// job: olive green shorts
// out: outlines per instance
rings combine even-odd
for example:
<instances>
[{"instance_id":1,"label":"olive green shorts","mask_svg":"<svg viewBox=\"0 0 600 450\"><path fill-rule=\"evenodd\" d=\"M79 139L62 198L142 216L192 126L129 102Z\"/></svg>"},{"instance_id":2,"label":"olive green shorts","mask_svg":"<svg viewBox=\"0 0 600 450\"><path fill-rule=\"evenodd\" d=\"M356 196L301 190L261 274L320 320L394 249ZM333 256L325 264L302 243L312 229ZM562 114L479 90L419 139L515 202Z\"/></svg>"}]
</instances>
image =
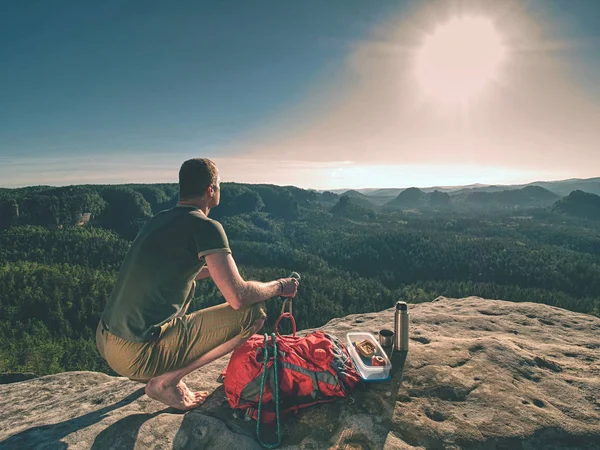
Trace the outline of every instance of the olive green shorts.
<instances>
[{"instance_id":1,"label":"olive green shorts","mask_svg":"<svg viewBox=\"0 0 600 450\"><path fill-rule=\"evenodd\" d=\"M265 303L259 303L247 308L236 310L225 303L173 319L161 327L160 337L154 341L138 343L125 340L112 334L99 323L96 334L96 339L98 351L114 371L135 381L146 382L154 377L185 366L216 347L234 338L247 339L252 335L254 322L266 318Z\"/></svg>"}]
</instances>

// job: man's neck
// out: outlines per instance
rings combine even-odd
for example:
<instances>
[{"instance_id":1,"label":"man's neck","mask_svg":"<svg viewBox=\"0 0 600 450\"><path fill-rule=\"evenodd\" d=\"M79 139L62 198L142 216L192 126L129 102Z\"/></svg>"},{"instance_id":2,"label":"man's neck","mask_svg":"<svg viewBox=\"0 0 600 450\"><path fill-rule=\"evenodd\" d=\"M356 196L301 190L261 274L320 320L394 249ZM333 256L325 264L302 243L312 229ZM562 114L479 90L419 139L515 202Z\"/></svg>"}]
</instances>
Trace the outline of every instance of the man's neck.
<instances>
[{"instance_id":1,"label":"man's neck","mask_svg":"<svg viewBox=\"0 0 600 450\"><path fill-rule=\"evenodd\" d=\"M201 211L207 216L209 215L210 209L208 206L207 202L202 200L181 200L179 201L178 201L177 205L186 206L193 206L197 208Z\"/></svg>"}]
</instances>

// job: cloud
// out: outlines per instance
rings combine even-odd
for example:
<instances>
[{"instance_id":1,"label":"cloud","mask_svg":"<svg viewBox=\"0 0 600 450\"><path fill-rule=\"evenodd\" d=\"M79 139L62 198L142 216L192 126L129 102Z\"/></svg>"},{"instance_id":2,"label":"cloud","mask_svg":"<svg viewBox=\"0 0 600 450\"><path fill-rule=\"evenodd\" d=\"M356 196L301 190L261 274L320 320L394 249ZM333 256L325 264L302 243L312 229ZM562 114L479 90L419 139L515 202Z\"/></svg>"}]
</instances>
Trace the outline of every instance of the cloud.
<instances>
[{"instance_id":1,"label":"cloud","mask_svg":"<svg viewBox=\"0 0 600 450\"><path fill-rule=\"evenodd\" d=\"M0 157L0 187L17 187L35 185L105 184L114 184L144 182L176 182L178 168L182 161L171 159L167 156L145 155L103 155L85 156L62 155L53 157Z\"/></svg>"}]
</instances>

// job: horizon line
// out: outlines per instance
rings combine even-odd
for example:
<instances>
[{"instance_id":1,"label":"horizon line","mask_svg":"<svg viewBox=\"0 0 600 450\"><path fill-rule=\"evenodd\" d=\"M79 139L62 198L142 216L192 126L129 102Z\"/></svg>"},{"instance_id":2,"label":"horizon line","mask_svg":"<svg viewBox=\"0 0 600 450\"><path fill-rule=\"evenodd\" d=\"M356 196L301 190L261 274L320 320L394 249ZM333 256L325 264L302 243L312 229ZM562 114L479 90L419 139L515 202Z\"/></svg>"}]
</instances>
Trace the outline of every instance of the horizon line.
<instances>
[{"instance_id":1,"label":"horizon line","mask_svg":"<svg viewBox=\"0 0 600 450\"><path fill-rule=\"evenodd\" d=\"M324 189L316 188L305 188L289 184L263 183L248 183L233 181L223 181L224 184L261 185L269 185L283 187L291 186L298 189L325 192L339 191L343 190L348 191L373 190L390 190L415 188L424 189L441 188L439 189L462 188L473 186L482 187L498 187L525 186L537 183L566 182L571 181L585 181L600 180L600 176L596 177L584 178L562 178L550 180L537 180L525 183L505 184L472 183L461 185L434 185L420 186L416 185L397 187L371 187L349 188L344 187ZM114 183L85 183L60 185L50 184L39 184L10 187L0 186L0 189L21 189L37 187L47 187L54 188L76 186L115 186L138 185L173 184L178 184L178 181L158 181L154 182L136 182Z\"/></svg>"}]
</instances>

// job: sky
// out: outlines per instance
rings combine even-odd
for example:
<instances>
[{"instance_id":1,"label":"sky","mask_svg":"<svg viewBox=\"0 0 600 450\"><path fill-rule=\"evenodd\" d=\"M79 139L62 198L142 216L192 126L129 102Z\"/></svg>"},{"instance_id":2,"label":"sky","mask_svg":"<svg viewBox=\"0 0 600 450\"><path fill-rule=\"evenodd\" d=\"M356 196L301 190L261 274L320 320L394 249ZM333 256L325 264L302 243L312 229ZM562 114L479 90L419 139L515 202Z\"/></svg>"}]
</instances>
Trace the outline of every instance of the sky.
<instances>
[{"instance_id":1,"label":"sky","mask_svg":"<svg viewBox=\"0 0 600 450\"><path fill-rule=\"evenodd\" d=\"M97 183L176 182L180 164L191 157L209 157L217 163L222 181L277 184L322 189L501 184L600 176L600 1L594 0L406 0L367 2L362 0L244 1L51 1L16 0L0 2L0 187Z\"/></svg>"}]
</instances>

